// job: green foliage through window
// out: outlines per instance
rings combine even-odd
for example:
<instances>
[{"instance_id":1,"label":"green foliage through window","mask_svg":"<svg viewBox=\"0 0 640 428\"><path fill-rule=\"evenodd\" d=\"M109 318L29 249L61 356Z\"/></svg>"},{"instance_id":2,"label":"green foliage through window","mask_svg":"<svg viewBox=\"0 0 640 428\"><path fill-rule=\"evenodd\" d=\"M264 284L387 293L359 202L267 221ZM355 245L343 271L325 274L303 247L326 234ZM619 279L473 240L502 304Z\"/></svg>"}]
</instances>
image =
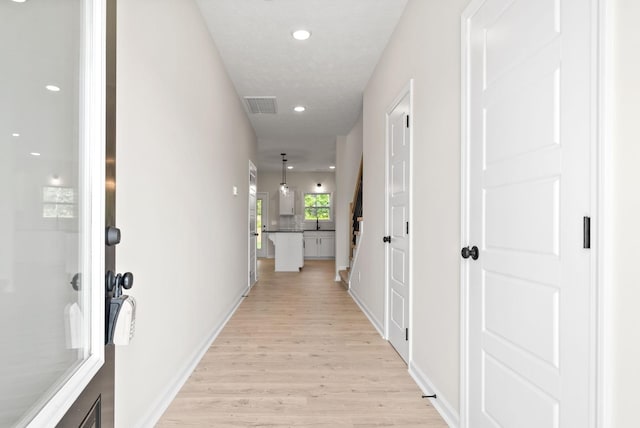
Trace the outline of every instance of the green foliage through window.
<instances>
[{"instance_id":1,"label":"green foliage through window","mask_svg":"<svg viewBox=\"0 0 640 428\"><path fill-rule=\"evenodd\" d=\"M331 220L330 210L331 212L331 195L328 193L306 193L304 196L305 216L305 220Z\"/></svg>"}]
</instances>

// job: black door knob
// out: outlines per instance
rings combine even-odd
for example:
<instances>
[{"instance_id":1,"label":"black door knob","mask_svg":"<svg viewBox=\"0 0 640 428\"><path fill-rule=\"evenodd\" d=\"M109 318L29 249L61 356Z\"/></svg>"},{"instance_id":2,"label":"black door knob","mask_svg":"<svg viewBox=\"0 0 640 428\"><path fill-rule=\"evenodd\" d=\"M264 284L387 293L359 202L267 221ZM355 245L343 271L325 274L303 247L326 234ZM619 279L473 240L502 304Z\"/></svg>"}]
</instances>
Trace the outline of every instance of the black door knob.
<instances>
[{"instance_id":1,"label":"black door knob","mask_svg":"<svg viewBox=\"0 0 640 428\"><path fill-rule=\"evenodd\" d=\"M383 242L386 243L390 243L391 241L391 236L386 236L384 237L383 238Z\"/></svg>"},{"instance_id":2,"label":"black door knob","mask_svg":"<svg viewBox=\"0 0 640 428\"><path fill-rule=\"evenodd\" d=\"M116 274L111 271L106 271L105 286L107 292L114 292L114 297L119 297L122 293L122 288L129 289L133 286L134 278L132 272L127 272L123 274Z\"/></svg>"},{"instance_id":3,"label":"black door knob","mask_svg":"<svg viewBox=\"0 0 640 428\"><path fill-rule=\"evenodd\" d=\"M124 289L130 289L133 285L134 278L132 273L131 272L127 272L123 274L121 278L120 283Z\"/></svg>"},{"instance_id":4,"label":"black door knob","mask_svg":"<svg viewBox=\"0 0 640 428\"><path fill-rule=\"evenodd\" d=\"M471 250L468 246L461 249L461 255L464 259L468 259L470 256L473 260L477 260L479 256L479 250L477 246L475 246L471 247Z\"/></svg>"},{"instance_id":5,"label":"black door knob","mask_svg":"<svg viewBox=\"0 0 640 428\"><path fill-rule=\"evenodd\" d=\"M81 275L80 273L76 273L73 277L70 283L75 291L79 291L81 287Z\"/></svg>"}]
</instances>

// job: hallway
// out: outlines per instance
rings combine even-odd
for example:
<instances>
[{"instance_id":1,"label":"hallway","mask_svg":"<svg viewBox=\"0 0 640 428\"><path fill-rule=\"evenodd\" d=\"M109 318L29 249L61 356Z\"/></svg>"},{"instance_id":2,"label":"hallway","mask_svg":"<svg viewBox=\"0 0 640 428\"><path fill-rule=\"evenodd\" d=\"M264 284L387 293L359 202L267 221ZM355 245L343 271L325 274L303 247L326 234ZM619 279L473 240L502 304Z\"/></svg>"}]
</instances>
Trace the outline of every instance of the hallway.
<instances>
[{"instance_id":1,"label":"hallway","mask_svg":"<svg viewBox=\"0 0 640 428\"><path fill-rule=\"evenodd\" d=\"M342 287L333 281L334 261L306 261L303 273L274 273L272 259L261 259L259 263L259 281L228 323L157 425L161 427L279 427L302 426L327 427L447 427L427 400L421 398L421 392L410 377L404 363L387 342L382 339Z\"/></svg>"}]
</instances>

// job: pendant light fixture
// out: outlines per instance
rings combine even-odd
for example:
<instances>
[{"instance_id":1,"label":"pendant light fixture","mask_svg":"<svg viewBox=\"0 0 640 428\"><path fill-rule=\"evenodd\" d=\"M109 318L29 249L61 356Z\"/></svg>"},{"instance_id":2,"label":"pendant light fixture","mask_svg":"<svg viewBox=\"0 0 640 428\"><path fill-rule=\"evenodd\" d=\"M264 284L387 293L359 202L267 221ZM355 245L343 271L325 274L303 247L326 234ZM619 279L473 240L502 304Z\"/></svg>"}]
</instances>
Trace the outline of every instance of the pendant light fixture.
<instances>
[{"instance_id":1,"label":"pendant light fixture","mask_svg":"<svg viewBox=\"0 0 640 428\"><path fill-rule=\"evenodd\" d=\"M280 191L282 195L287 195L289 190L288 186L286 182L286 164L287 160L286 157L286 153L281 153L282 159L282 181L280 184Z\"/></svg>"}]
</instances>

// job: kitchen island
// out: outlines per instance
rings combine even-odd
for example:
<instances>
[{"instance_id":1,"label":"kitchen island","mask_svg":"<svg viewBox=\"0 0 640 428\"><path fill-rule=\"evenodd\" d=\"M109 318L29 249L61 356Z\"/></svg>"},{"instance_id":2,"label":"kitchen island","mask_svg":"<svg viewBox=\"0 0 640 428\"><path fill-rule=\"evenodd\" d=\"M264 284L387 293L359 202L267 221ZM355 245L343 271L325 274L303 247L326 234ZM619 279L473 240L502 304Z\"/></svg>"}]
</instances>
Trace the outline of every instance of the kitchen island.
<instances>
[{"instance_id":1,"label":"kitchen island","mask_svg":"<svg viewBox=\"0 0 640 428\"><path fill-rule=\"evenodd\" d=\"M278 230L270 230L264 231L268 234L269 240L275 245L275 272L298 272L304 265L303 230L291 229L280 229Z\"/></svg>"}]
</instances>

